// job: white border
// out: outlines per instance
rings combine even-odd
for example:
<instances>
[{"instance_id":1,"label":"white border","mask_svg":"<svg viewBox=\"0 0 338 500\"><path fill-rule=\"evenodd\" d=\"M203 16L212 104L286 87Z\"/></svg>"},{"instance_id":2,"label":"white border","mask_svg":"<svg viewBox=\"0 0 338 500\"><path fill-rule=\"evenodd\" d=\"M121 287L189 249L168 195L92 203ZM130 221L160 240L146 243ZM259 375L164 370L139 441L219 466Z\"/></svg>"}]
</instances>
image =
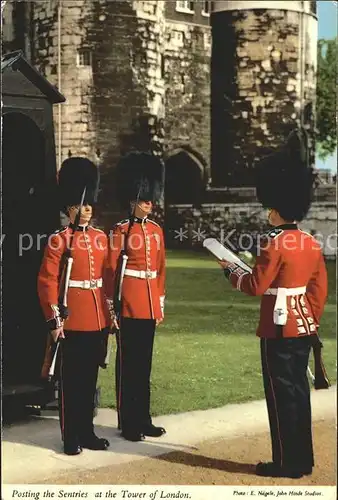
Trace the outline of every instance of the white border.
<instances>
[{"instance_id":1,"label":"white border","mask_svg":"<svg viewBox=\"0 0 338 500\"><path fill-rule=\"evenodd\" d=\"M66 498L84 498L88 500L94 500L105 498L119 500L138 497L147 500L156 500L174 498L197 500L219 500L238 499L239 497L264 498L272 496L276 497L282 494L287 498L305 498L320 498L324 500L336 500L336 486L310 486L299 485L295 480L292 486L281 485L277 486L245 486L241 485L231 486L209 486L205 485L193 486L183 485L179 486L173 485L99 485L38 485L34 484L22 485L2 485L2 500L17 500L24 498L35 500Z\"/></svg>"}]
</instances>

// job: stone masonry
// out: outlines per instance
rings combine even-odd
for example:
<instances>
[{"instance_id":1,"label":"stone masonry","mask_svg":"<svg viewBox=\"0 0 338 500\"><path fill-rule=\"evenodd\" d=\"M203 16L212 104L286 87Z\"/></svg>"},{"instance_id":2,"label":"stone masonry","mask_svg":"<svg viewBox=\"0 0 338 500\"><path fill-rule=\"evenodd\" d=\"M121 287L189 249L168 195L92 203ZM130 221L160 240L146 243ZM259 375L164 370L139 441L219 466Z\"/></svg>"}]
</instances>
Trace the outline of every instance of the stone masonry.
<instances>
[{"instance_id":1,"label":"stone masonry","mask_svg":"<svg viewBox=\"0 0 338 500\"><path fill-rule=\"evenodd\" d=\"M317 37L317 19L311 2L270 2L260 1L242 2L234 1L230 2L220 1L215 3L215 11L212 16L213 50L211 65L212 93L212 154L211 158L212 186L250 186L253 182L253 163L266 152L280 146L294 126L302 123L308 130L311 140L314 132L314 112L316 89ZM312 152L311 159L314 164L314 147L312 141ZM292 4L301 4L298 11Z\"/></svg>"},{"instance_id":2,"label":"stone masonry","mask_svg":"<svg viewBox=\"0 0 338 500\"><path fill-rule=\"evenodd\" d=\"M202 1L198 4L194 12L187 14L175 11L175 2L156 1L62 0L40 0L29 3L33 28L30 39L32 63L66 96L66 102L55 110L55 124L58 167L68 155L85 155L100 164L102 193L100 207L101 215L112 211L113 188L110 175L120 155L134 148L151 150L158 155L165 151L168 157L181 146L188 145L203 157L205 165L209 165L210 149L210 90L209 71L211 44L209 18L201 15ZM27 25L26 17L22 16L20 2L14 2L8 15L20 18L22 28ZM9 50L19 48L18 40L19 30L13 29L12 35L13 40L3 48Z\"/></svg>"},{"instance_id":3,"label":"stone masonry","mask_svg":"<svg viewBox=\"0 0 338 500\"><path fill-rule=\"evenodd\" d=\"M211 35L208 17L203 18L204 24L185 22L196 20L194 16L177 13L174 8L175 2L156 1L62 0L40 0L30 2L31 16L34 27L31 37L32 52L31 58L35 66L65 95L67 100L61 110L61 121L55 112L56 141L57 147L61 144L61 162L69 155L85 154L107 166L113 165L123 152L133 147L149 148L160 153L188 144L202 155L208 164L210 153L210 133L209 120L210 90L209 69L211 49ZM3 44L4 51L18 49L17 32L6 30L14 40ZM22 2L13 2L6 9L15 15ZM60 121L62 127L60 140L58 128ZM24 28L26 20L22 17L21 23ZM168 138L164 144L165 132Z\"/></svg>"},{"instance_id":4,"label":"stone masonry","mask_svg":"<svg viewBox=\"0 0 338 500\"><path fill-rule=\"evenodd\" d=\"M182 197L187 194L186 201L166 203L165 225L168 245L196 244L192 231L204 228L208 234L234 225L243 232L249 225L253 231L264 230L264 218L247 219L255 207L255 194L252 186L252 164L260 154L283 143L292 125L302 121L312 135L314 125L316 72L316 31L315 2L274 2L274 8L267 2L213 2L214 11L209 17L210 3L199 1L194 2L115 0L37 0L30 2L7 2L3 15L3 52L22 48L26 56L66 97L66 103L55 107L55 125L58 166L69 155L87 156L100 165L101 185L97 223L108 229L120 216L114 204L113 170L120 155L134 148L151 151L163 156L171 189ZM335 233L334 188L331 184L320 189L309 220L310 230ZM180 227L189 228L190 240L179 242L175 232ZM289 5L305 4L307 11L304 15Z\"/></svg>"},{"instance_id":5,"label":"stone masonry","mask_svg":"<svg viewBox=\"0 0 338 500\"><path fill-rule=\"evenodd\" d=\"M257 203L248 202L246 203L210 203L204 204L197 208L190 205L180 205L172 206L170 212L170 223L166 229L166 237L171 246L177 248L202 248L203 239L207 237L214 237L227 244L235 251L243 251L247 250L255 254L258 236L272 228L267 223L266 211ZM326 258L336 259L338 237L336 222L337 214L335 201L313 202L307 217L300 225L301 229L314 235L321 244Z\"/></svg>"}]
</instances>

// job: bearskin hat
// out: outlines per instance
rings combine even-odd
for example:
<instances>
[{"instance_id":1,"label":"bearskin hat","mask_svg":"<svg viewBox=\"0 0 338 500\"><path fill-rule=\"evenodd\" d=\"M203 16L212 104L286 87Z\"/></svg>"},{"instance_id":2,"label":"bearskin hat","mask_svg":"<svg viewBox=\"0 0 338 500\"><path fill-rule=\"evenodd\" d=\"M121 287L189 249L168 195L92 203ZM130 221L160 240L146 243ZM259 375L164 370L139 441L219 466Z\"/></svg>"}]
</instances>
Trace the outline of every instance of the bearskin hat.
<instances>
[{"instance_id":1,"label":"bearskin hat","mask_svg":"<svg viewBox=\"0 0 338 500\"><path fill-rule=\"evenodd\" d=\"M308 139L306 131L302 128L291 131L285 146L278 151L262 159L256 166L256 182L257 198L264 208L272 208L278 211L281 217L287 221L295 221L300 222L306 217L312 202L315 175L313 170L309 165Z\"/></svg>"},{"instance_id":2,"label":"bearskin hat","mask_svg":"<svg viewBox=\"0 0 338 500\"><path fill-rule=\"evenodd\" d=\"M81 157L70 157L63 162L58 176L60 207L65 214L67 213L67 207L71 206L80 205L85 187L86 189L84 204L96 205L100 177L98 168L89 159Z\"/></svg>"},{"instance_id":3,"label":"bearskin hat","mask_svg":"<svg viewBox=\"0 0 338 500\"><path fill-rule=\"evenodd\" d=\"M160 159L156 156L150 153L144 152L133 151L122 157L116 168L115 175L115 179L116 197L123 209L129 208L130 201L139 200L157 202L161 199L163 192L163 165Z\"/></svg>"}]
</instances>

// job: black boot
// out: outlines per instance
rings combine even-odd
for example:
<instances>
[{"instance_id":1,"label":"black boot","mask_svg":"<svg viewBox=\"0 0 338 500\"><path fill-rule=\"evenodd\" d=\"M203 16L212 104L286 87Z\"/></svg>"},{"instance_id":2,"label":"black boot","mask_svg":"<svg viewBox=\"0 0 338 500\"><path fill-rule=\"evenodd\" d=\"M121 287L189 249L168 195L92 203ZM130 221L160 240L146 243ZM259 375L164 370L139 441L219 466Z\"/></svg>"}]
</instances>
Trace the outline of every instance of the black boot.
<instances>
[{"instance_id":1,"label":"black boot","mask_svg":"<svg viewBox=\"0 0 338 500\"><path fill-rule=\"evenodd\" d=\"M121 434L123 438L129 441L136 442L144 440L144 434L138 431L134 430L126 430L121 432L123 433Z\"/></svg>"},{"instance_id":2,"label":"black boot","mask_svg":"<svg viewBox=\"0 0 338 500\"><path fill-rule=\"evenodd\" d=\"M165 434L166 432L166 430L162 427L157 427L152 424L148 424L142 428L142 431L145 436L155 437L159 437Z\"/></svg>"},{"instance_id":3,"label":"black boot","mask_svg":"<svg viewBox=\"0 0 338 500\"><path fill-rule=\"evenodd\" d=\"M285 477L297 479L302 477L305 473L286 467L281 467L273 462L267 462L265 463L259 462L256 467L256 475L266 477Z\"/></svg>"},{"instance_id":4,"label":"black boot","mask_svg":"<svg viewBox=\"0 0 338 500\"><path fill-rule=\"evenodd\" d=\"M95 450L106 450L110 445L109 441L108 440L104 438L99 438L94 434L92 435L87 437L81 440L81 446L88 449Z\"/></svg>"},{"instance_id":5,"label":"black boot","mask_svg":"<svg viewBox=\"0 0 338 500\"><path fill-rule=\"evenodd\" d=\"M65 444L64 447L64 453L68 455L77 455L81 453L82 452L82 448L80 445L76 444Z\"/></svg>"}]
</instances>

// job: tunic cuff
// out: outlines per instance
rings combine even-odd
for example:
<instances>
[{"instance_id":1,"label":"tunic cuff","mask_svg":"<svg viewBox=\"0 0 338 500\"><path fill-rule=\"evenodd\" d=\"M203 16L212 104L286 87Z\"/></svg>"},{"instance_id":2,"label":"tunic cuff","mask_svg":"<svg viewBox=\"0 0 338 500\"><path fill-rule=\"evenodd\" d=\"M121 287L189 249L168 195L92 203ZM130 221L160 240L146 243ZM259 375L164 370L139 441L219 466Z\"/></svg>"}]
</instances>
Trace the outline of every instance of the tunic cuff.
<instances>
[{"instance_id":1,"label":"tunic cuff","mask_svg":"<svg viewBox=\"0 0 338 500\"><path fill-rule=\"evenodd\" d=\"M52 304L50 306L53 312L53 318L47 320L47 324L50 330L54 330L61 327L63 323L62 319L58 305Z\"/></svg>"},{"instance_id":2,"label":"tunic cuff","mask_svg":"<svg viewBox=\"0 0 338 500\"><path fill-rule=\"evenodd\" d=\"M231 273L235 271L239 266L237 264L231 263L228 267L224 269L224 274L227 279L231 279L230 278Z\"/></svg>"}]
</instances>

